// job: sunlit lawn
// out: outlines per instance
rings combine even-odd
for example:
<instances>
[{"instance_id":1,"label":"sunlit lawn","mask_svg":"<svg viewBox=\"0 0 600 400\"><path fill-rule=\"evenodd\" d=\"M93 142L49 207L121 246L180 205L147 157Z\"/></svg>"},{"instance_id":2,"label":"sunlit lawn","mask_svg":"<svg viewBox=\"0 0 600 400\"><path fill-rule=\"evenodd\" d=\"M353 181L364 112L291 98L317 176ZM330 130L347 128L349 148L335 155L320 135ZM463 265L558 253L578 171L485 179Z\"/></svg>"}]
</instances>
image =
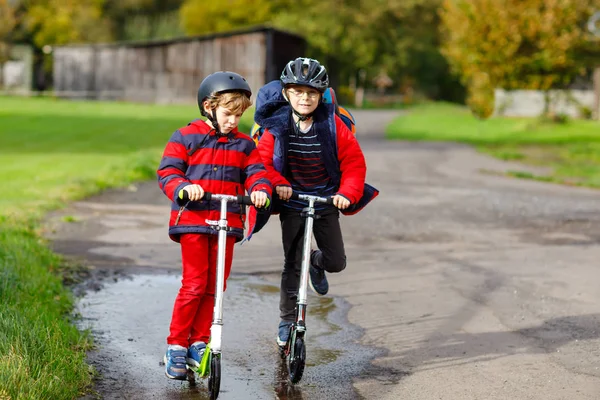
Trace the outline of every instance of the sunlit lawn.
<instances>
[{"instance_id":1,"label":"sunlit lawn","mask_svg":"<svg viewBox=\"0 0 600 400\"><path fill-rule=\"evenodd\" d=\"M0 214L30 213L39 209L44 210L60 201L77 198L107 187L123 185L133 180L153 178L160 159L160 155L171 134L178 128L199 117L196 105L143 105L139 104L59 100L47 98L22 98L0 97L0 169L1 181ZM247 133L253 113L250 109L244 117L241 129Z\"/></svg>"},{"instance_id":2,"label":"sunlit lawn","mask_svg":"<svg viewBox=\"0 0 600 400\"><path fill-rule=\"evenodd\" d=\"M565 123L548 122L538 118L491 118L487 120L478 120L464 107L442 103L431 103L410 108L408 113L398 118L389 125L386 134L389 139L446 141L460 142L475 145L479 150L505 160L514 160L522 163L552 168L552 174L536 176L523 171L512 171L508 174L524 178L536 179L576 185L600 187L600 122L585 120L570 120Z\"/></svg>"}]
</instances>

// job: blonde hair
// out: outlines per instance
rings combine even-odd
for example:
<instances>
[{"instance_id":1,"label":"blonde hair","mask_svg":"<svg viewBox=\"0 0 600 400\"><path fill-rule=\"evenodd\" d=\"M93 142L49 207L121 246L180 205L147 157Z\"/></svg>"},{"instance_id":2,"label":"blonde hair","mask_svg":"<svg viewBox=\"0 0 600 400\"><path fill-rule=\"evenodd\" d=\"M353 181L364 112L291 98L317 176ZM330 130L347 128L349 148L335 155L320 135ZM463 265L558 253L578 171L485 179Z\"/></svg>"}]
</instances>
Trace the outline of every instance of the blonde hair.
<instances>
[{"instance_id":1,"label":"blonde hair","mask_svg":"<svg viewBox=\"0 0 600 400\"><path fill-rule=\"evenodd\" d=\"M220 106L227 109L234 114L242 114L252 105L252 101L248 98L246 94L242 92L227 92L223 93L219 93L211 95L206 101L208 101L208 109L214 110Z\"/></svg>"}]
</instances>

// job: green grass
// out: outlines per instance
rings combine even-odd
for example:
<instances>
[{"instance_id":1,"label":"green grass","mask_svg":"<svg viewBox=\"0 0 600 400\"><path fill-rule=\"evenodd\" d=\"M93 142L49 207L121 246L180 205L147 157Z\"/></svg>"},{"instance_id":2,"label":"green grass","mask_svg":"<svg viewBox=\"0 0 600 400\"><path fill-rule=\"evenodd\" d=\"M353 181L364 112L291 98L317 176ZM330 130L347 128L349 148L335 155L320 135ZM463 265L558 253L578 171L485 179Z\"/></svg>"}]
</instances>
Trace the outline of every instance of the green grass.
<instances>
[{"instance_id":1,"label":"green grass","mask_svg":"<svg viewBox=\"0 0 600 400\"><path fill-rule=\"evenodd\" d=\"M64 259L49 250L47 244L39 235L41 220L45 212L110 187L124 186L134 181L154 179L162 151L173 131L199 116L196 106L167 106L58 100L49 98L22 98L0 97L0 188L2 192L0 199L0 355L0 399L75 399L91 387L93 373L85 361L85 352L91 345L89 334L76 330L72 318L74 298L64 284L73 272ZM241 129L248 132L252 114L251 110L246 113Z\"/></svg>"},{"instance_id":2,"label":"green grass","mask_svg":"<svg viewBox=\"0 0 600 400\"><path fill-rule=\"evenodd\" d=\"M0 214L28 214L41 212L59 205L65 201L83 197L99 190L147 178L154 178L162 150L173 131L199 116L196 106L165 106L118 103L73 102L42 98L20 98L0 97L0 153L2 160L0 171L3 195L0 199ZM247 133L252 114L250 109L245 115L240 128Z\"/></svg>"},{"instance_id":3,"label":"green grass","mask_svg":"<svg viewBox=\"0 0 600 400\"><path fill-rule=\"evenodd\" d=\"M71 323L69 317L73 302L70 292L63 287L59 271L64 265L63 261L49 250L35 233L33 227L11 223L4 219L0 219L0 322L0 391L1 399L75 399L91 384L92 372L85 362L85 351L91 343L87 334L79 332Z\"/></svg>"},{"instance_id":4,"label":"green grass","mask_svg":"<svg viewBox=\"0 0 600 400\"><path fill-rule=\"evenodd\" d=\"M549 168L552 172L543 176L521 171L512 171L507 174L520 178L540 180L579 186L600 187L600 125L599 121L579 120L570 120L565 123L555 123L536 118L491 118L487 120L478 120L464 107L442 103L430 103L410 109L407 114L397 118L388 126L386 134L389 139L445 141L461 142L473 145L481 151L504 160L516 161L525 164Z\"/></svg>"}]
</instances>

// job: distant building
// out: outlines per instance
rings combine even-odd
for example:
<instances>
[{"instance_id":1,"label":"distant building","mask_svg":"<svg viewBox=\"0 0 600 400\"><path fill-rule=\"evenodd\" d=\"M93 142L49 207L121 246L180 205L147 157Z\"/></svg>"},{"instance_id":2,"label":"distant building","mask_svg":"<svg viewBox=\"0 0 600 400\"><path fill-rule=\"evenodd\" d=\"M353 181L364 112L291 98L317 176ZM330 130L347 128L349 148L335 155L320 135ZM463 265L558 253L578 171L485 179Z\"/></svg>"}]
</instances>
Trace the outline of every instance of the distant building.
<instances>
[{"instance_id":1,"label":"distant building","mask_svg":"<svg viewBox=\"0 0 600 400\"><path fill-rule=\"evenodd\" d=\"M106 99L161 103L187 103L196 101L196 90L203 77L215 71L228 70L239 73L246 77L254 93L269 80L278 79L287 61L305 54L306 42L302 37L269 27L260 27L195 37L187 37L165 40L57 46L53 49L54 69L54 90L58 96L95 99Z\"/></svg>"},{"instance_id":2,"label":"distant building","mask_svg":"<svg viewBox=\"0 0 600 400\"><path fill-rule=\"evenodd\" d=\"M10 93L29 93L32 88L33 68L33 49L29 45L11 45L10 52L10 59L0 66L0 70L2 86L0 89Z\"/></svg>"}]
</instances>

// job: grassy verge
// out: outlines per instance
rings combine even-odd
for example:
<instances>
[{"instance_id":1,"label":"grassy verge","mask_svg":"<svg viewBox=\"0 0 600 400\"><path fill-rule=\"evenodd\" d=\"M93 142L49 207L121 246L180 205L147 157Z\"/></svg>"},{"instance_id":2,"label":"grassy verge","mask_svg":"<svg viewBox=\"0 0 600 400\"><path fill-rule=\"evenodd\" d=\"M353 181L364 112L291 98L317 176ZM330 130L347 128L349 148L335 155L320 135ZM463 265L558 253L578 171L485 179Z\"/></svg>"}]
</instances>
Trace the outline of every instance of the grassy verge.
<instances>
[{"instance_id":1,"label":"grassy verge","mask_svg":"<svg viewBox=\"0 0 600 400\"><path fill-rule=\"evenodd\" d=\"M389 139L449 141L467 143L475 146L481 151L501 159L516 161L525 164L549 168L551 172L542 176L523 171L508 171L507 174L517 177L581 186L600 187L600 123L596 121L570 120L564 123L557 123L531 118L493 118L486 120L479 120L472 116L466 108L454 105L439 103L432 103L413 108L406 114L396 119L388 126L386 134Z\"/></svg>"},{"instance_id":2,"label":"grassy verge","mask_svg":"<svg viewBox=\"0 0 600 400\"><path fill-rule=\"evenodd\" d=\"M196 106L164 106L118 103L74 102L49 99L0 97L0 169L2 196L0 200L0 355L0 399L74 399L89 389L93 373L85 362L85 353L92 343L88 334L77 330L73 324L71 313L75 299L63 283L69 271L63 259L50 251L38 233L42 217L46 211L59 207L71 200L82 198L110 187L124 186L134 181L154 178L162 150L173 131L198 116ZM248 131L251 115L249 111L244 118L242 129Z\"/></svg>"}]
</instances>

